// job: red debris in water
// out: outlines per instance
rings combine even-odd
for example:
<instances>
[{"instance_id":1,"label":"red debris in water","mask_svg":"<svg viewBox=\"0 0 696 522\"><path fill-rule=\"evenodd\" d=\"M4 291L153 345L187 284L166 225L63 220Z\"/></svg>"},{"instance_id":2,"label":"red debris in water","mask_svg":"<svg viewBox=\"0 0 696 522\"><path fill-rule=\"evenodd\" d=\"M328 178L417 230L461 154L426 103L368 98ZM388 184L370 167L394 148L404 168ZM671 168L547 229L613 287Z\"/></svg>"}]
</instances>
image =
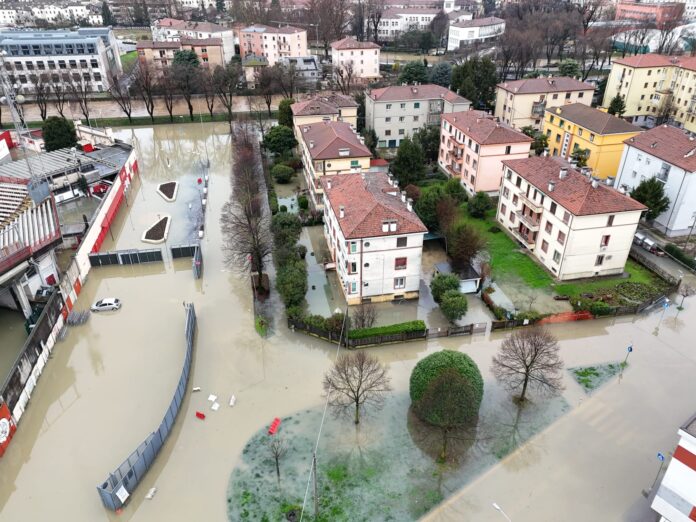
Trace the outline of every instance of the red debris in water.
<instances>
[{"instance_id":1,"label":"red debris in water","mask_svg":"<svg viewBox=\"0 0 696 522\"><path fill-rule=\"evenodd\" d=\"M276 432L281 422L281 419L276 417L273 421L269 428L268 433L270 435L274 435Z\"/></svg>"},{"instance_id":2,"label":"red debris in water","mask_svg":"<svg viewBox=\"0 0 696 522\"><path fill-rule=\"evenodd\" d=\"M206 417L204 413L199 411L196 411L195 416L196 414L196 417L202 420L204 420Z\"/></svg>"}]
</instances>

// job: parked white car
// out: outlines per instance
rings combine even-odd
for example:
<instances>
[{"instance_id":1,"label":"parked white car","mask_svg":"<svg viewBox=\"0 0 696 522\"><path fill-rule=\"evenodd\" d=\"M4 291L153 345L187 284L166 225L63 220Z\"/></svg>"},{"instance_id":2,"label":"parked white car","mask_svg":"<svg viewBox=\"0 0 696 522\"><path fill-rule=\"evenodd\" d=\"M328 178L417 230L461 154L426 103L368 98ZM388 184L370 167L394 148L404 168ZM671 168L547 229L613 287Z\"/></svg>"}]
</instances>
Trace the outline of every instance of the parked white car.
<instances>
[{"instance_id":1,"label":"parked white car","mask_svg":"<svg viewBox=\"0 0 696 522\"><path fill-rule=\"evenodd\" d=\"M104 311L108 311L117 310L121 308L122 303L118 298L108 297L109 298L104 298L97 301L91 306L91 311L95 312Z\"/></svg>"}]
</instances>

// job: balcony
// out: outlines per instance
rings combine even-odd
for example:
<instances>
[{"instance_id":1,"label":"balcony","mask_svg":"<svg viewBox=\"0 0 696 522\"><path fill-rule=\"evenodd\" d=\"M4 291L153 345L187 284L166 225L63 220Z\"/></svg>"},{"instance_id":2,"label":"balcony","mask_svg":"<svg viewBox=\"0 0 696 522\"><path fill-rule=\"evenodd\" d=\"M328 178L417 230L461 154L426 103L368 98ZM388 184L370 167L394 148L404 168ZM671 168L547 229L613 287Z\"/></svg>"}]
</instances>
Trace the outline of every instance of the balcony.
<instances>
[{"instance_id":1,"label":"balcony","mask_svg":"<svg viewBox=\"0 0 696 522\"><path fill-rule=\"evenodd\" d=\"M522 232L517 228L513 228L512 231L513 235L530 249L534 247L535 241L531 236Z\"/></svg>"},{"instance_id":2,"label":"balcony","mask_svg":"<svg viewBox=\"0 0 696 522\"><path fill-rule=\"evenodd\" d=\"M543 206L537 203L526 196L526 192L524 190L520 189L518 193L519 197L523 202L532 212L539 213L543 211Z\"/></svg>"},{"instance_id":3,"label":"balcony","mask_svg":"<svg viewBox=\"0 0 696 522\"><path fill-rule=\"evenodd\" d=\"M532 115L540 117L544 116L546 104L544 100L540 102L534 102L532 106Z\"/></svg>"},{"instance_id":4,"label":"balcony","mask_svg":"<svg viewBox=\"0 0 696 522\"><path fill-rule=\"evenodd\" d=\"M528 228L533 231L538 231L540 224L540 220L535 219L527 214L520 210L515 212L519 220Z\"/></svg>"},{"instance_id":5,"label":"balcony","mask_svg":"<svg viewBox=\"0 0 696 522\"><path fill-rule=\"evenodd\" d=\"M458 178L461 176L461 172L456 171L449 163L447 166L446 164L446 171L452 176Z\"/></svg>"}]
</instances>

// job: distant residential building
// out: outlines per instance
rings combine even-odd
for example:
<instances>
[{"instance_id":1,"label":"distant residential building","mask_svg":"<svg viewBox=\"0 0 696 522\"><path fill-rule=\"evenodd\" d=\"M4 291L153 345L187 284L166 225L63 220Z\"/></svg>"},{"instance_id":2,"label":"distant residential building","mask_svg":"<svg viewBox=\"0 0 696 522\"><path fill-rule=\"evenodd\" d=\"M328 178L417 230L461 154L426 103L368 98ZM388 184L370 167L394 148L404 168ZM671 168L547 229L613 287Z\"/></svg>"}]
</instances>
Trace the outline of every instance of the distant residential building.
<instances>
[{"instance_id":1,"label":"distant residential building","mask_svg":"<svg viewBox=\"0 0 696 522\"><path fill-rule=\"evenodd\" d=\"M350 174L322 178L324 209L324 233L348 305L356 305L365 302L376 302L417 298L419 293L423 239L427 229L413 210L412 202L399 189L397 182L384 173Z\"/></svg>"},{"instance_id":2,"label":"distant residential building","mask_svg":"<svg viewBox=\"0 0 696 522\"><path fill-rule=\"evenodd\" d=\"M696 218L696 140L681 129L666 125L662 125L626 140L614 186L621 187L630 192L644 180L655 178L664 184L665 193L670 199L670 207L653 221L653 226L669 236L679 236L688 234Z\"/></svg>"},{"instance_id":3,"label":"distant residential building","mask_svg":"<svg viewBox=\"0 0 696 522\"><path fill-rule=\"evenodd\" d=\"M322 79L322 67L317 56L313 55L308 56L288 57L282 57L278 62L287 67L294 67L304 87L314 89L319 81Z\"/></svg>"},{"instance_id":4,"label":"distant residential building","mask_svg":"<svg viewBox=\"0 0 696 522\"><path fill-rule=\"evenodd\" d=\"M284 58L297 57L303 57L308 55L307 46L307 34L306 30L290 26L278 27L272 27L260 24L254 24L240 31L240 52L242 57L264 57L271 67Z\"/></svg>"},{"instance_id":5,"label":"distant residential building","mask_svg":"<svg viewBox=\"0 0 696 522\"><path fill-rule=\"evenodd\" d=\"M259 75L263 69L269 66L268 60L264 57L253 56L251 55L242 59L243 74L246 82L250 88L254 88Z\"/></svg>"},{"instance_id":6,"label":"distant residential building","mask_svg":"<svg viewBox=\"0 0 696 522\"><path fill-rule=\"evenodd\" d=\"M565 280L619 274L623 272L639 220L645 206L603 183L585 176L558 158L537 156L524 159L504 161L505 171L498 204L496 218L507 231L535 257L559 280Z\"/></svg>"},{"instance_id":7,"label":"distant residential building","mask_svg":"<svg viewBox=\"0 0 696 522\"><path fill-rule=\"evenodd\" d=\"M385 10L382 14L378 27L379 41L391 41L396 39L402 34L411 30L425 31L429 31L429 25L441 10L441 8L426 8L415 7L411 8L390 8Z\"/></svg>"},{"instance_id":8,"label":"distant residential building","mask_svg":"<svg viewBox=\"0 0 696 522\"><path fill-rule=\"evenodd\" d=\"M364 41L360 42L351 37L347 37L331 43L331 56L335 77L339 70L347 71L352 70L352 75L355 82L360 83L365 83L380 78L379 66L380 60L380 46L372 42Z\"/></svg>"},{"instance_id":9,"label":"distant residential building","mask_svg":"<svg viewBox=\"0 0 696 522\"><path fill-rule=\"evenodd\" d=\"M357 125L357 115L358 105L353 97L336 93L332 93L327 95L320 95L312 96L306 99L297 101L291 105L296 136L300 138L301 127L305 125L327 121L339 121L346 122L354 127Z\"/></svg>"},{"instance_id":10,"label":"distant residential building","mask_svg":"<svg viewBox=\"0 0 696 522\"><path fill-rule=\"evenodd\" d=\"M222 41L216 38L206 39L195 39L181 38L180 40L168 42L155 42L151 40L139 40L136 47L139 60L153 67L154 70L160 72L166 69L172 65L176 52L184 50L193 51L199 59L201 67L212 69L219 65L223 67L225 63L224 58Z\"/></svg>"},{"instance_id":11,"label":"distant residential building","mask_svg":"<svg viewBox=\"0 0 696 522\"><path fill-rule=\"evenodd\" d=\"M323 204L323 191L319 181L321 177L345 174L367 172L370 168L371 151L364 145L362 137L358 136L353 126L346 122L334 121L324 121L301 126L299 144L307 186L315 208L320 208Z\"/></svg>"},{"instance_id":12,"label":"distant residential building","mask_svg":"<svg viewBox=\"0 0 696 522\"><path fill-rule=\"evenodd\" d=\"M225 63L230 61L235 55L235 35L233 29L209 22L197 22L180 20L169 18L164 18L155 21L151 27L153 41L176 41L182 38L193 39L221 39L223 48L223 55Z\"/></svg>"},{"instance_id":13,"label":"distant residential building","mask_svg":"<svg viewBox=\"0 0 696 522\"><path fill-rule=\"evenodd\" d=\"M616 176L624 146L624 141L640 133L643 129L607 113L580 103L575 103L559 107L547 108L543 128L548 140L548 147L552 156L559 156L568 160L578 151L584 151L587 158L587 165L592 171L592 176L601 179Z\"/></svg>"},{"instance_id":14,"label":"distant residential building","mask_svg":"<svg viewBox=\"0 0 696 522\"><path fill-rule=\"evenodd\" d=\"M8 30L0 31L0 49L6 51L5 63L12 83L19 83L21 92L30 93L34 92L33 78L37 75L45 75L47 81L66 84L72 81L87 85L93 92L104 92L110 87L112 75L120 76L122 72L116 39L111 28L80 28L73 31L61 30Z\"/></svg>"},{"instance_id":15,"label":"distant residential building","mask_svg":"<svg viewBox=\"0 0 696 522\"><path fill-rule=\"evenodd\" d=\"M685 0L685 8L683 18L686 23L691 23L696 21L696 0Z\"/></svg>"},{"instance_id":16,"label":"distant residential building","mask_svg":"<svg viewBox=\"0 0 696 522\"><path fill-rule=\"evenodd\" d=\"M366 93L365 104L365 126L369 129L374 129L379 141L378 146L382 148L394 148L398 147L402 139L406 138L425 125L440 125L440 115L447 113L465 111L470 108L471 102L446 88L432 84L423 85L396 86L374 89Z\"/></svg>"},{"instance_id":17,"label":"distant residential building","mask_svg":"<svg viewBox=\"0 0 696 522\"><path fill-rule=\"evenodd\" d=\"M144 19L155 20L163 19L177 15L177 3L171 0L109 0L109 6L115 19L118 24L127 26L134 25L138 18ZM153 34L153 39L156 39ZM145 6L147 10L145 13Z\"/></svg>"},{"instance_id":18,"label":"distant residential building","mask_svg":"<svg viewBox=\"0 0 696 522\"><path fill-rule=\"evenodd\" d=\"M495 17L487 17L485 18L479 18L457 22L450 25L447 47L447 51L457 51L461 46L475 43L488 41L496 38L503 34L505 30L505 20Z\"/></svg>"},{"instance_id":19,"label":"distant residential building","mask_svg":"<svg viewBox=\"0 0 696 522\"><path fill-rule=\"evenodd\" d=\"M77 24L81 22L85 22L91 25L102 25L101 8L98 13L91 4L71 4L67 5L53 4L36 5L31 7L31 16L35 22L37 20L42 20L50 24L61 23L70 23Z\"/></svg>"},{"instance_id":20,"label":"distant residential building","mask_svg":"<svg viewBox=\"0 0 696 522\"><path fill-rule=\"evenodd\" d=\"M480 192L495 194L499 191L503 172L502 160L528 158L533 139L505 124L501 124L492 116L482 111L471 110L466 112L455 112L442 115L441 135L438 164L447 174L458 179L471 195Z\"/></svg>"},{"instance_id":21,"label":"distant residential building","mask_svg":"<svg viewBox=\"0 0 696 522\"><path fill-rule=\"evenodd\" d=\"M623 117L635 124L651 128L657 124L668 123L685 128L692 132L696 132L696 57L680 56L665 56L657 54L645 54L630 57L614 59L608 79L603 102L603 107L608 107L617 93L623 97L625 105Z\"/></svg>"},{"instance_id":22,"label":"distant residential building","mask_svg":"<svg viewBox=\"0 0 696 522\"><path fill-rule=\"evenodd\" d=\"M640 22L652 23L659 29L669 25L673 28L677 26L682 19L685 9L685 1L675 2L655 0L656 1L630 0L617 0L615 20L628 20Z\"/></svg>"},{"instance_id":23,"label":"distant residential building","mask_svg":"<svg viewBox=\"0 0 696 522\"><path fill-rule=\"evenodd\" d=\"M495 115L503 122L518 130L529 125L540 130L546 108L559 106L572 103L581 103L587 106L591 105L594 92L594 86L569 77L542 77L503 82L497 85L496 94Z\"/></svg>"},{"instance_id":24,"label":"distant residential building","mask_svg":"<svg viewBox=\"0 0 696 522\"><path fill-rule=\"evenodd\" d=\"M679 439L678 445L672 454L668 466L661 480L655 496L650 507L661 516L660 522L693 522L696 511L696 414L684 423L678 431ZM666 455L662 459L670 457Z\"/></svg>"}]
</instances>

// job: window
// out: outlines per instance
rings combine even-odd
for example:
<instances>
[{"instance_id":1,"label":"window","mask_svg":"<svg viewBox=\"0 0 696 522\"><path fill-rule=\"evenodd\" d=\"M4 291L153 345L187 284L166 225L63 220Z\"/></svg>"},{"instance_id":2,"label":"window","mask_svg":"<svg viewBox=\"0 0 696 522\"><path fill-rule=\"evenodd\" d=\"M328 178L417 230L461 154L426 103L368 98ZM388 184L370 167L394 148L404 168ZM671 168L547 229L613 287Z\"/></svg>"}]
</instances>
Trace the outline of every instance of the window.
<instances>
[{"instance_id":1,"label":"window","mask_svg":"<svg viewBox=\"0 0 696 522\"><path fill-rule=\"evenodd\" d=\"M560 134L556 134L555 141L556 143L560 143L561 139L561 135Z\"/></svg>"},{"instance_id":2,"label":"window","mask_svg":"<svg viewBox=\"0 0 696 522\"><path fill-rule=\"evenodd\" d=\"M563 221L566 225L569 222L570 218L570 213L566 211L565 210L563 217Z\"/></svg>"},{"instance_id":3,"label":"window","mask_svg":"<svg viewBox=\"0 0 696 522\"><path fill-rule=\"evenodd\" d=\"M579 92L578 97L579 98L583 98L584 96L584 92Z\"/></svg>"},{"instance_id":4,"label":"window","mask_svg":"<svg viewBox=\"0 0 696 522\"><path fill-rule=\"evenodd\" d=\"M559 230L557 239L559 243L563 245L564 244L566 239L566 235L564 232L560 231Z\"/></svg>"},{"instance_id":5,"label":"window","mask_svg":"<svg viewBox=\"0 0 696 522\"><path fill-rule=\"evenodd\" d=\"M405 278L401 277L394 279L394 288L397 289L401 289L405 288Z\"/></svg>"},{"instance_id":6,"label":"window","mask_svg":"<svg viewBox=\"0 0 696 522\"><path fill-rule=\"evenodd\" d=\"M406 104L405 103L401 103L400 106L401 109L405 109L406 108Z\"/></svg>"},{"instance_id":7,"label":"window","mask_svg":"<svg viewBox=\"0 0 696 522\"><path fill-rule=\"evenodd\" d=\"M407 237L399 237L398 236L396 245L398 249L399 248L406 247L407 245Z\"/></svg>"},{"instance_id":8,"label":"window","mask_svg":"<svg viewBox=\"0 0 696 522\"><path fill-rule=\"evenodd\" d=\"M357 283L355 282L351 282L350 284L350 288L349 293L353 294L356 293L357 293Z\"/></svg>"},{"instance_id":9,"label":"window","mask_svg":"<svg viewBox=\"0 0 696 522\"><path fill-rule=\"evenodd\" d=\"M355 262L351 262L349 266L349 273L352 274L357 273L357 263Z\"/></svg>"},{"instance_id":10,"label":"window","mask_svg":"<svg viewBox=\"0 0 696 522\"><path fill-rule=\"evenodd\" d=\"M391 122L391 117L386 117L385 120L386 123Z\"/></svg>"},{"instance_id":11,"label":"window","mask_svg":"<svg viewBox=\"0 0 696 522\"><path fill-rule=\"evenodd\" d=\"M569 92L565 94L565 99L567 99L565 100L570 99L571 95L571 93Z\"/></svg>"},{"instance_id":12,"label":"window","mask_svg":"<svg viewBox=\"0 0 696 522\"><path fill-rule=\"evenodd\" d=\"M590 142L594 142L595 135L592 133L590 133Z\"/></svg>"},{"instance_id":13,"label":"window","mask_svg":"<svg viewBox=\"0 0 696 522\"><path fill-rule=\"evenodd\" d=\"M391 130L387 129L386 131L385 129L385 136L391 136Z\"/></svg>"},{"instance_id":14,"label":"window","mask_svg":"<svg viewBox=\"0 0 696 522\"><path fill-rule=\"evenodd\" d=\"M579 128L578 131L578 136L582 137L583 133L583 129ZM577 147L577 144L576 145Z\"/></svg>"},{"instance_id":15,"label":"window","mask_svg":"<svg viewBox=\"0 0 696 522\"><path fill-rule=\"evenodd\" d=\"M555 215L557 208L557 204L554 202L552 202L550 206L550 212Z\"/></svg>"},{"instance_id":16,"label":"window","mask_svg":"<svg viewBox=\"0 0 696 522\"><path fill-rule=\"evenodd\" d=\"M386 110L390 110L392 106L392 104L386 104Z\"/></svg>"},{"instance_id":17,"label":"window","mask_svg":"<svg viewBox=\"0 0 696 522\"><path fill-rule=\"evenodd\" d=\"M512 204L516 206L518 203L518 196L516 195L514 195L512 200Z\"/></svg>"},{"instance_id":18,"label":"window","mask_svg":"<svg viewBox=\"0 0 696 522\"><path fill-rule=\"evenodd\" d=\"M419 121L419 116L414 116L413 119L414 123L415 122Z\"/></svg>"},{"instance_id":19,"label":"window","mask_svg":"<svg viewBox=\"0 0 696 522\"><path fill-rule=\"evenodd\" d=\"M356 253L357 251L357 242L353 241L351 241L350 244L350 253Z\"/></svg>"},{"instance_id":20,"label":"window","mask_svg":"<svg viewBox=\"0 0 696 522\"><path fill-rule=\"evenodd\" d=\"M405 121L405 117L404 116L400 116L399 118L399 122L403 122Z\"/></svg>"},{"instance_id":21,"label":"window","mask_svg":"<svg viewBox=\"0 0 696 522\"><path fill-rule=\"evenodd\" d=\"M602 236L600 244L601 247L607 247L609 244L610 239L610 235L606 235Z\"/></svg>"},{"instance_id":22,"label":"window","mask_svg":"<svg viewBox=\"0 0 696 522\"><path fill-rule=\"evenodd\" d=\"M515 217L516 218L515 214L513 210L511 210L509 214L509 219L514 225L515 221Z\"/></svg>"},{"instance_id":23,"label":"window","mask_svg":"<svg viewBox=\"0 0 696 522\"><path fill-rule=\"evenodd\" d=\"M414 104L414 108L417 109L421 108L420 107L420 103L419 102L415 102Z\"/></svg>"},{"instance_id":24,"label":"window","mask_svg":"<svg viewBox=\"0 0 696 522\"><path fill-rule=\"evenodd\" d=\"M511 153L511 147L509 144L505 149L505 153L506 155Z\"/></svg>"},{"instance_id":25,"label":"window","mask_svg":"<svg viewBox=\"0 0 696 522\"><path fill-rule=\"evenodd\" d=\"M541 250L545 253L547 253L548 249L548 242L545 240L543 240L541 246Z\"/></svg>"},{"instance_id":26,"label":"window","mask_svg":"<svg viewBox=\"0 0 696 522\"><path fill-rule=\"evenodd\" d=\"M616 217L613 215L609 215L607 221L607 227L609 227L613 226L614 218Z\"/></svg>"},{"instance_id":27,"label":"window","mask_svg":"<svg viewBox=\"0 0 696 522\"><path fill-rule=\"evenodd\" d=\"M551 234L552 232L553 227L550 221L546 221L545 229L546 233Z\"/></svg>"},{"instance_id":28,"label":"window","mask_svg":"<svg viewBox=\"0 0 696 522\"><path fill-rule=\"evenodd\" d=\"M405 257L395 258L395 264L394 269L397 270L403 270L407 268L407 258Z\"/></svg>"},{"instance_id":29,"label":"window","mask_svg":"<svg viewBox=\"0 0 696 522\"><path fill-rule=\"evenodd\" d=\"M505 199L509 198L509 189L508 187L504 187L503 189L503 193L502 194Z\"/></svg>"},{"instance_id":30,"label":"window","mask_svg":"<svg viewBox=\"0 0 696 522\"><path fill-rule=\"evenodd\" d=\"M560 262L561 256L560 252L556 251L555 250L553 256L553 260L555 263L559 263Z\"/></svg>"},{"instance_id":31,"label":"window","mask_svg":"<svg viewBox=\"0 0 696 522\"><path fill-rule=\"evenodd\" d=\"M596 257L595 266L599 266L603 265L603 263L605 256L603 255L599 255Z\"/></svg>"},{"instance_id":32,"label":"window","mask_svg":"<svg viewBox=\"0 0 696 522\"><path fill-rule=\"evenodd\" d=\"M557 98L558 100L558 94L556 93L557 94L553 94L552 99L556 100Z\"/></svg>"},{"instance_id":33,"label":"window","mask_svg":"<svg viewBox=\"0 0 696 522\"><path fill-rule=\"evenodd\" d=\"M521 187L522 178L519 176L517 176L515 185L519 188Z\"/></svg>"},{"instance_id":34,"label":"window","mask_svg":"<svg viewBox=\"0 0 696 522\"><path fill-rule=\"evenodd\" d=\"M505 204L503 204L501 205L500 214L504 216L506 214L507 210L507 208Z\"/></svg>"},{"instance_id":35,"label":"window","mask_svg":"<svg viewBox=\"0 0 696 522\"><path fill-rule=\"evenodd\" d=\"M359 160L351 160L351 168L357 168L361 165L359 165Z\"/></svg>"},{"instance_id":36,"label":"window","mask_svg":"<svg viewBox=\"0 0 696 522\"><path fill-rule=\"evenodd\" d=\"M398 135L403 135L405 134L405 130L403 129L399 129L398 133L400 134Z\"/></svg>"}]
</instances>

